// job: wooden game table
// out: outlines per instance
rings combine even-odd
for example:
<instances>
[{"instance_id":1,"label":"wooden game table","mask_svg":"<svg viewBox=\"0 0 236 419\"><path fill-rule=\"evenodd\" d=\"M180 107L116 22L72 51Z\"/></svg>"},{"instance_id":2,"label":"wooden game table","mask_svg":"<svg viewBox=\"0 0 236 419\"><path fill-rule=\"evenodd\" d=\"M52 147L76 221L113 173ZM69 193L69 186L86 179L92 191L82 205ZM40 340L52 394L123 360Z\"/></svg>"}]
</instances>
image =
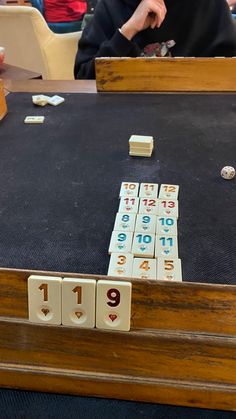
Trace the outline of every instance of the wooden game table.
<instances>
[{"instance_id":1,"label":"wooden game table","mask_svg":"<svg viewBox=\"0 0 236 419\"><path fill-rule=\"evenodd\" d=\"M235 154L234 121L230 122L236 106L235 93L221 93L203 94L195 93L116 95L107 93L99 95L94 81L51 81L35 80L23 81L5 80L9 113L0 126L9 144L1 150L5 163L4 185L0 191L8 216L2 219L2 247L0 251L0 288L0 386L11 388L94 396L215 409L236 410L236 336L235 213L233 209L236 203L235 182L225 182L219 177L218 168L224 150L226 160ZM183 283L138 280L132 278L132 311L130 332L113 332L94 329L78 329L61 326L45 326L28 323L27 278L33 273L82 278L104 279L108 262L107 250L117 208L119 187L122 180L180 184L180 200L179 239L184 279ZM76 246L67 238L66 221L58 215L54 204L56 221L44 213L40 203L38 212L33 211L36 205L35 194L41 199L51 194L52 201L61 196L58 183L52 184L49 176L54 176L42 162L46 154L55 153L50 161L55 161L56 180L63 186L61 171L66 163L60 160L55 144L63 155L76 145L68 139L73 135L81 148L71 150L70 160L78 152L81 171L73 179L73 172L68 169L75 185L62 190L71 207L72 189L76 195L76 205L82 213L92 215L101 208L100 219L94 218L97 231L90 230L85 243L81 242L73 231L81 228L76 219L77 210L72 211L70 233L75 235ZM33 127L32 139L28 129L22 125L23 116L32 110L31 93L51 93L64 94L66 108L40 109L40 114L46 113L47 123L40 127L40 133ZM151 160L128 158L128 138L136 129L142 134L161 136ZM47 189L44 176L28 197L27 184L34 181L34 164L38 177L44 169L52 189ZM84 196L97 197L99 207L90 202L91 208L84 205ZM58 126L58 144L54 143L56 137L50 129L50 125ZM26 153L28 160L21 164L17 159L18 153ZM47 234L46 221L47 216L52 222L51 236ZM17 140L11 140L10 123L12 132L17 132ZM24 233L24 227L33 229L28 235ZM110 127L113 107L115 117ZM42 226L37 227L37 220L41 218ZM101 149L105 156L104 165L101 157ZM53 233L58 229L62 232L61 236ZM93 259L88 255L92 245ZM95 237L99 237L99 243L94 243ZM86 127L81 124L87 118ZM33 205L28 213L29 202ZM175 130L169 129L172 122ZM122 119L126 114L128 122ZM201 130L201 116L204 126ZM86 164L90 166L88 175ZM16 224L13 217L19 218ZM152 117L150 109L156 114Z\"/></svg>"}]
</instances>

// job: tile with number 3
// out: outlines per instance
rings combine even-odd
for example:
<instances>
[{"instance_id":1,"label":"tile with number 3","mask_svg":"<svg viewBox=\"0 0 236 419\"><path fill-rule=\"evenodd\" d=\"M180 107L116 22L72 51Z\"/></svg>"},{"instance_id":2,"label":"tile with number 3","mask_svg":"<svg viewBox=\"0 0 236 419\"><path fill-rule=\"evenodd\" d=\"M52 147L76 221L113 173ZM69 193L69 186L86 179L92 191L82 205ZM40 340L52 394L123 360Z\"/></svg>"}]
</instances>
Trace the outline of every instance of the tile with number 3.
<instances>
[{"instance_id":1,"label":"tile with number 3","mask_svg":"<svg viewBox=\"0 0 236 419\"><path fill-rule=\"evenodd\" d=\"M112 253L110 259L108 271L107 275L109 276L113 276L129 278L132 276L133 259L133 255L129 253L125 254L116 253Z\"/></svg>"}]
</instances>

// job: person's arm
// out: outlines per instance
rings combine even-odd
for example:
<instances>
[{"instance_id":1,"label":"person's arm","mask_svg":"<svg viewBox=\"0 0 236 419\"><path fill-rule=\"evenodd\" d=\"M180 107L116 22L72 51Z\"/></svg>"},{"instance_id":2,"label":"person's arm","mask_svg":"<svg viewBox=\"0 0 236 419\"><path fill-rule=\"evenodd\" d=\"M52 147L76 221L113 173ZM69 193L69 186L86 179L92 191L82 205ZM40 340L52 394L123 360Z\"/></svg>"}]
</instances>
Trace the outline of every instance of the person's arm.
<instances>
[{"instance_id":1,"label":"person's arm","mask_svg":"<svg viewBox=\"0 0 236 419\"><path fill-rule=\"evenodd\" d=\"M160 26L165 17L166 11L164 0L142 0L141 2L131 17L128 17L126 22L122 23L120 28L116 24L115 18L116 10L112 8L117 1L117 8L122 7L122 3L117 0L113 2L110 0L100 0L97 5L95 12L94 18L84 30L80 41L75 63L74 74L77 79L95 79L95 57L137 57L140 53L140 49L132 40L136 34L150 26L154 28ZM109 10L109 1L111 6ZM120 9L117 10L119 15Z\"/></svg>"}]
</instances>

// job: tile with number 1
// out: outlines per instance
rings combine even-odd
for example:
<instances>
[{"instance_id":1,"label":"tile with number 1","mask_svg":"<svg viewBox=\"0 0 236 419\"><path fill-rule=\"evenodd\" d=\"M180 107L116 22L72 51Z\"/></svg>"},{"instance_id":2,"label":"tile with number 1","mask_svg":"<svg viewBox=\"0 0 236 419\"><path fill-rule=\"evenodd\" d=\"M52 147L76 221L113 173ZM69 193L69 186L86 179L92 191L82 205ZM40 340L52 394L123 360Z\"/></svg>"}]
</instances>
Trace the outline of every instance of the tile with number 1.
<instances>
[{"instance_id":1,"label":"tile with number 1","mask_svg":"<svg viewBox=\"0 0 236 419\"><path fill-rule=\"evenodd\" d=\"M63 278L62 285L62 324L64 325L87 328L95 328L95 311L96 289L96 280L91 279L73 278Z\"/></svg>"},{"instance_id":2,"label":"tile with number 1","mask_svg":"<svg viewBox=\"0 0 236 419\"><path fill-rule=\"evenodd\" d=\"M37 275L31 275L28 279L28 298L29 320L30 322L39 323L59 325L61 324L61 288L62 278L58 277L54 277Z\"/></svg>"}]
</instances>

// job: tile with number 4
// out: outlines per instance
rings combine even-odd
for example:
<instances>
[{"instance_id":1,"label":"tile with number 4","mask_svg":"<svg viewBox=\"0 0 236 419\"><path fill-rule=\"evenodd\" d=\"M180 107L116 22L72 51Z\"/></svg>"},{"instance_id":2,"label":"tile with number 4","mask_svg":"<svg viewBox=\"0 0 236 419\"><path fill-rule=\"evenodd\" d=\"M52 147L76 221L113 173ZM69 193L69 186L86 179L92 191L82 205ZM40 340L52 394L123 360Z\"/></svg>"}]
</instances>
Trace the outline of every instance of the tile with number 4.
<instances>
[{"instance_id":1,"label":"tile with number 4","mask_svg":"<svg viewBox=\"0 0 236 419\"><path fill-rule=\"evenodd\" d=\"M96 280L91 279L73 278L63 278L62 285L62 324L64 325L87 328L95 328L95 313L96 291Z\"/></svg>"},{"instance_id":2,"label":"tile with number 4","mask_svg":"<svg viewBox=\"0 0 236 419\"><path fill-rule=\"evenodd\" d=\"M158 199L152 198L151 199L147 198L140 198L140 200L139 213L144 214L146 214L151 215L149 214L157 215L158 213Z\"/></svg>"},{"instance_id":3,"label":"tile with number 4","mask_svg":"<svg viewBox=\"0 0 236 419\"><path fill-rule=\"evenodd\" d=\"M159 194L159 198L162 199L172 199L177 200L178 198L179 189L179 185L176 185L162 184L160 188Z\"/></svg>"},{"instance_id":4,"label":"tile with number 4","mask_svg":"<svg viewBox=\"0 0 236 419\"><path fill-rule=\"evenodd\" d=\"M136 214L138 212L139 204L139 198L137 197L121 197L120 199L120 203L118 212L123 213L132 213Z\"/></svg>"},{"instance_id":5,"label":"tile with number 4","mask_svg":"<svg viewBox=\"0 0 236 419\"><path fill-rule=\"evenodd\" d=\"M146 183L141 183L140 188L139 197L146 198L157 198L158 192L158 184Z\"/></svg>"},{"instance_id":6,"label":"tile with number 4","mask_svg":"<svg viewBox=\"0 0 236 419\"><path fill-rule=\"evenodd\" d=\"M31 275L28 279L28 297L29 319L30 322L39 323L59 325L61 324L61 286L62 278L58 277L54 277L37 275Z\"/></svg>"},{"instance_id":7,"label":"tile with number 4","mask_svg":"<svg viewBox=\"0 0 236 419\"><path fill-rule=\"evenodd\" d=\"M119 277L130 278L132 275L133 259L133 255L129 253L125 254L116 253L112 253L110 259L108 271L107 275L110 276L115 276Z\"/></svg>"},{"instance_id":8,"label":"tile with number 4","mask_svg":"<svg viewBox=\"0 0 236 419\"><path fill-rule=\"evenodd\" d=\"M101 280L97 282L96 314L96 327L100 329L105 329L125 331L130 331L131 302L132 290L132 285L130 282L120 281L111 281Z\"/></svg>"},{"instance_id":9,"label":"tile with number 4","mask_svg":"<svg viewBox=\"0 0 236 419\"><path fill-rule=\"evenodd\" d=\"M134 258L133 267L132 277L135 278L145 279L152 280L156 280L156 259Z\"/></svg>"},{"instance_id":10,"label":"tile with number 4","mask_svg":"<svg viewBox=\"0 0 236 419\"><path fill-rule=\"evenodd\" d=\"M182 273L181 260L176 258L170 259L172 258L158 258L157 261L157 279L160 280L169 280L182 282Z\"/></svg>"},{"instance_id":11,"label":"tile with number 4","mask_svg":"<svg viewBox=\"0 0 236 419\"><path fill-rule=\"evenodd\" d=\"M177 234L177 219L173 217L165 217L157 216L156 234L161 235L167 235L176 236Z\"/></svg>"},{"instance_id":12,"label":"tile with number 4","mask_svg":"<svg viewBox=\"0 0 236 419\"><path fill-rule=\"evenodd\" d=\"M173 200L159 199L159 206L158 215L163 216L169 217L173 217L178 218L178 212L179 214L178 207L178 200Z\"/></svg>"},{"instance_id":13,"label":"tile with number 4","mask_svg":"<svg viewBox=\"0 0 236 419\"><path fill-rule=\"evenodd\" d=\"M155 234L156 224L156 215L137 214L136 222L135 227L135 231L146 233L148 233Z\"/></svg>"},{"instance_id":14,"label":"tile with number 4","mask_svg":"<svg viewBox=\"0 0 236 419\"><path fill-rule=\"evenodd\" d=\"M119 196L122 197L126 196L130 196L137 197L138 196L139 184L139 183L126 182L122 182Z\"/></svg>"},{"instance_id":15,"label":"tile with number 4","mask_svg":"<svg viewBox=\"0 0 236 419\"><path fill-rule=\"evenodd\" d=\"M132 253L136 256L141 257L150 258L154 257L155 235L153 234L147 234L140 232L135 232L134 235L132 249Z\"/></svg>"},{"instance_id":16,"label":"tile with number 4","mask_svg":"<svg viewBox=\"0 0 236 419\"><path fill-rule=\"evenodd\" d=\"M178 245L177 236L173 236L157 235L156 238L155 255L157 258L160 257L165 257L178 258Z\"/></svg>"},{"instance_id":17,"label":"tile with number 4","mask_svg":"<svg viewBox=\"0 0 236 419\"><path fill-rule=\"evenodd\" d=\"M131 251L132 244L133 234L132 232L114 231L113 230L112 234L108 252L110 254L114 252L123 253L130 253Z\"/></svg>"},{"instance_id":18,"label":"tile with number 4","mask_svg":"<svg viewBox=\"0 0 236 419\"><path fill-rule=\"evenodd\" d=\"M114 226L114 230L117 231L125 231L130 232L134 231L135 228L136 214L118 213L117 212Z\"/></svg>"}]
</instances>

